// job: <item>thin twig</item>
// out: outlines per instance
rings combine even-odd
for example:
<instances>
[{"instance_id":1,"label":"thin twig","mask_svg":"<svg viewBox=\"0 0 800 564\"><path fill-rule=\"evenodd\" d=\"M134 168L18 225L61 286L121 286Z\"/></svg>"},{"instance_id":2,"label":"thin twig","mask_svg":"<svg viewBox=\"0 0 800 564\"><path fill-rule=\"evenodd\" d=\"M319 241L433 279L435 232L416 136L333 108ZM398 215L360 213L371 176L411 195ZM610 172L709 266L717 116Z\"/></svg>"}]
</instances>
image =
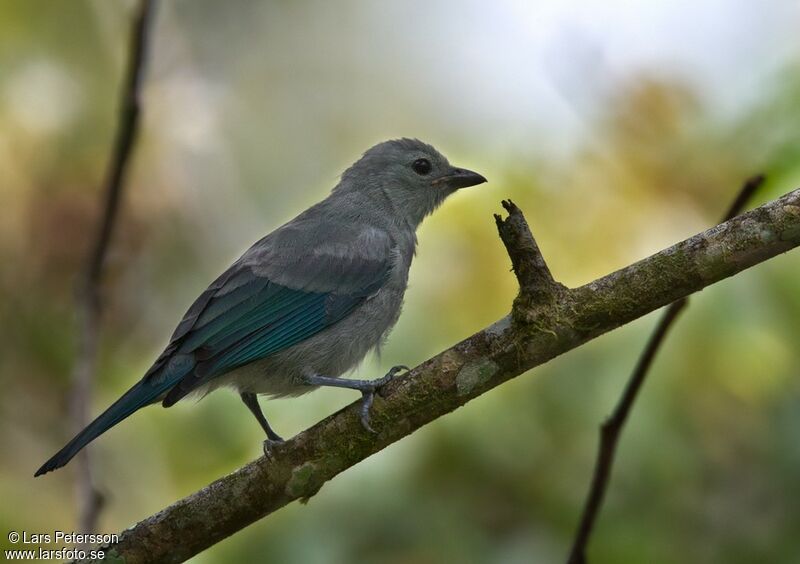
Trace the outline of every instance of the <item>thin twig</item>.
<instances>
[{"instance_id":1,"label":"thin twig","mask_svg":"<svg viewBox=\"0 0 800 564\"><path fill-rule=\"evenodd\" d=\"M682 298L669 306L664 312L641 355L617 405L611 415L602 425L600 431L600 443L590 488L567 564L586 564L586 549L608 486L617 446L621 433L657 353L664 341L669 330L688 303L688 298ZM765 179L763 175L758 175L747 180L722 220L725 222L737 216Z\"/></svg>"},{"instance_id":2,"label":"thin twig","mask_svg":"<svg viewBox=\"0 0 800 564\"><path fill-rule=\"evenodd\" d=\"M77 355L72 374L71 413L73 425L78 432L88 423L88 407L96 371L97 347L101 307L100 288L103 267L119 213L121 197L131 153L137 136L140 110L140 91L147 53L150 25L154 8L154 0L141 0L131 30L126 76L122 86L120 118L104 184L103 193L104 203L103 212L76 294L76 304L78 335ZM84 449L77 457L76 492L78 507L78 530L88 533L95 531L104 498L94 486L88 449Z\"/></svg>"}]
</instances>

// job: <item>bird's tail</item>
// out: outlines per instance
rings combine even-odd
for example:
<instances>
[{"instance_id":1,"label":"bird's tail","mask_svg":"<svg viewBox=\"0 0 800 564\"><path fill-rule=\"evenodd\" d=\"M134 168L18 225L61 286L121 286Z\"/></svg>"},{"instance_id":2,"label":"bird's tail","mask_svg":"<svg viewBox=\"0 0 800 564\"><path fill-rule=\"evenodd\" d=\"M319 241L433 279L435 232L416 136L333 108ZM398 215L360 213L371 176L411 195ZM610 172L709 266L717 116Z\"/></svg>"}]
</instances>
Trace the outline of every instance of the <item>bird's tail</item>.
<instances>
[{"instance_id":1,"label":"bird's tail","mask_svg":"<svg viewBox=\"0 0 800 564\"><path fill-rule=\"evenodd\" d=\"M157 384L151 380L143 379L130 389L99 416L79 433L51 458L36 471L35 476L41 475L66 465L83 447L109 429L139 409L153 402L170 387L171 382L162 381Z\"/></svg>"}]
</instances>

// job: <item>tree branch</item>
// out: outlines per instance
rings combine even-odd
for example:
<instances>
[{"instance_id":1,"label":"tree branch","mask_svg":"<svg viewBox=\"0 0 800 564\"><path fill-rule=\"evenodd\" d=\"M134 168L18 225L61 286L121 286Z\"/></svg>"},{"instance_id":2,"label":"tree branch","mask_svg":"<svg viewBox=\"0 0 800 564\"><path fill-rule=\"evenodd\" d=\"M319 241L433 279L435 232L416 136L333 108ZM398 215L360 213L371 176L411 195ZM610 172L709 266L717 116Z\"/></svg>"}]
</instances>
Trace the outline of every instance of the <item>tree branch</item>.
<instances>
[{"instance_id":1,"label":"tree branch","mask_svg":"<svg viewBox=\"0 0 800 564\"><path fill-rule=\"evenodd\" d=\"M149 0L142 0L131 29L128 66L121 93L120 119L104 184L103 195L105 201L102 216L76 292L76 309L78 334L77 354L72 373L71 412L72 423L77 433L88 424L88 407L96 371L97 346L101 308L100 287L103 267L119 213L120 203L126 172L138 129L140 87L144 70L153 2ZM88 448L77 455L76 492L78 507L78 530L89 533L95 531L103 500L102 496L94 485Z\"/></svg>"},{"instance_id":2,"label":"tree branch","mask_svg":"<svg viewBox=\"0 0 800 564\"><path fill-rule=\"evenodd\" d=\"M509 215L505 220L499 215L494 215L500 237L504 244L512 262L512 268L517 278L520 288L520 295L526 298L525 302L518 306L535 307L545 305L552 305L553 301L561 297L567 289L561 284L555 281L520 209L510 200L505 200L500 202Z\"/></svg>"},{"instance_id":3,"label":"tree branch","mask_svg":"<svg viewBox=\"0 0 800 564\"><path fill-rule=\"evenodd\" d=\"M361 427L357 401L274 449L271 459L260 458L122 532L118 542L106 548L106 559L122 559L128 564L157 561L167 563L181 562L294 500L308 498L317 493L324 483L376 452L504 382L598 336L690 294L800 245L800 189L584 286L564 291L560 299L545 307L534 307L525 299L517 300L510 315L428 360L386 386L384 397L376 397L371 419L378 433L373 435ZM528 237L522 213L510 212L519 226L514 230ZM520 276L524 270L521 262L516 270ZM503 238L507 246L514 240Z\"/></svg>"},{"instance_id":4,"label":"tree branch","mask_svg":"<svg viewBox=\"0 0 800 564\"><path fill-rule=\"evenodd\" d=\"M670 304L664 312L640 357L612 414L601 426L599 447L589 491L584 508L568 559L568 564L586 564L586 549L607 490L619 438L656 355L665 340L669 330L688 303L688 296ZM757 175L746 181L722 221L728 221L739 214L753 194L764 183L764 175Z\"/></svg>"}]
</instances>

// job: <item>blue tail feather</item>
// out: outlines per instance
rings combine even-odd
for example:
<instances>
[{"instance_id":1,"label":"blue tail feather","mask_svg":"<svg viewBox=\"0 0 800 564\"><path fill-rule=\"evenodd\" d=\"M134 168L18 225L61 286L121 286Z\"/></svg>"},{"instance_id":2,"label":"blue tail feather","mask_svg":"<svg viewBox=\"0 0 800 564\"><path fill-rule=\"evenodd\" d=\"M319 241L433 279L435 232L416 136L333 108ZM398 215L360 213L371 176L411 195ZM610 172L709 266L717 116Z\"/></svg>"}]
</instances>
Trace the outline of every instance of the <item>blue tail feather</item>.
<instances>
[{"instance_id":1,"label":"blue tail feather","mask_svg":"<svg viewBox=\"0 0 800 564\"><path fill-rule=\"evenodd\" d=\"M82 448L106 431L139 409L155 401L175 383L172 378L157 383L144 379L136 384L115 402L37 470L34 476L38 476L66 465Z\"/></svg>"}]
</instances>

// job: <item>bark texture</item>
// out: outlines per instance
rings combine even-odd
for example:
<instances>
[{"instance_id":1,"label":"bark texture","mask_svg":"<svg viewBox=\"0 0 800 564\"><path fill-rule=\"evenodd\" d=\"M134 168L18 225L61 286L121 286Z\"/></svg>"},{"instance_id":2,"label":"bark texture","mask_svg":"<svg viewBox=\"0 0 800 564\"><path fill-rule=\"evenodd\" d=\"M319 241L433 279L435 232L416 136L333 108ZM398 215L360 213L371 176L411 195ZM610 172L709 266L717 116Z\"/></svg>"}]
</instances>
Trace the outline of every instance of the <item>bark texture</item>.
<instances>
[{"instance_id":1,"label":"bark texture","mask_svg":"<svg viewBox=\"0 0 800 564\"><path fill-rule=\"evenodd\" d=\"M509 315L442 352L388 384L374 403L371 420L378 434L369 434L359 423L359 402L347 406L275 449L271 460L260 458L122 532L118 543L108 547L106 561L130 563L156 562L179 563L293 501L314 496L326 482L353 465L504 382L635 319L800 245L800 189L579 288L569 289L554 281L520 210L510 202L503 202L509 217L497 219L500 235L508 250L521 289Z\"/></svg>"}]
</instances>

